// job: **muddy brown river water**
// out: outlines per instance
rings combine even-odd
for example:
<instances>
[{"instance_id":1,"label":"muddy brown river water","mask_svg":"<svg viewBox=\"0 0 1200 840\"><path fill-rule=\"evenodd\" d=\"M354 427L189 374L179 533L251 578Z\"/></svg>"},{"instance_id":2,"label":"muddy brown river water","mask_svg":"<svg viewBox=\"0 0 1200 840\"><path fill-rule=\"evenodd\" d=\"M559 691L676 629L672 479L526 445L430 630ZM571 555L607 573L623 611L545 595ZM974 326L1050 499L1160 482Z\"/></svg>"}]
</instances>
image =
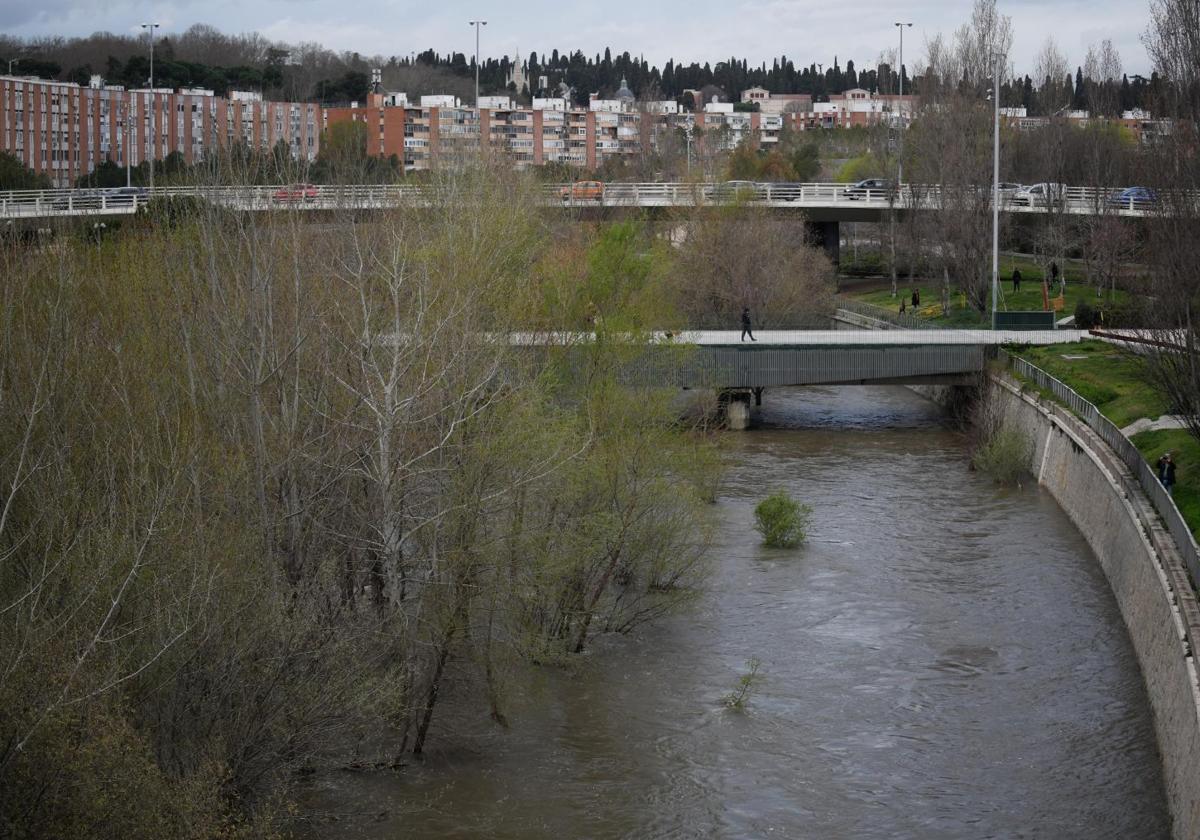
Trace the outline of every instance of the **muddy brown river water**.
<instances>
[{"instance_id":1,"label":"muddy brown river water","mask_svg":"<svg viewBox=\"0 0 1200 840\"><path fill-rule=\"evenodd\" d=\"M303 794L309 836L333 838L911 838L1165 838L1170 829L1149 708L1132 649L1108 585L1086 542L1051 498L1035 486L1007 490L968 470L964 439L944 423L936 407L900 386L769 390L755 430L730 434L730 469L718 502L720 531L710 592L692 609L623 638L601 638L575 671L538 671L514 689L509 731L494 728L476 705L450 702L438 711L428 755L399 773L335 773L316 776ZM781 486L814 508L810 541L797 552L763 549L752 529L752 507L767 491ZM742 713L722 706L750 657L761 659L761 679Z\"/></svg>"}]
</instances>

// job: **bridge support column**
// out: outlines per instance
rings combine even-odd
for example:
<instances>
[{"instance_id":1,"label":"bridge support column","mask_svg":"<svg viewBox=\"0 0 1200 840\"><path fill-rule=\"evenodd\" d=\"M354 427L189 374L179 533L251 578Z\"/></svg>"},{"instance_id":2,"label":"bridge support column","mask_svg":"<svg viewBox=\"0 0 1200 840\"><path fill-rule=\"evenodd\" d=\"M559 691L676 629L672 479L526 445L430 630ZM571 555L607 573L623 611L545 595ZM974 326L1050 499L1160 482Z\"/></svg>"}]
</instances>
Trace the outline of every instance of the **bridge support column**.
<instances>
[{"instance_id":1,"label":"bridge support column","mask_svg":"<svg viewBox=\"0 0 1200 840\"><path fill-rule=\"evenodd\" d=\"M731 400L726 407L726 421L727 425L730 430L744 430L748 428L750 423L750 408L748 403L738 400Z\"/></svg>"},{"instance_id":2,"label":"bridge support column","mask_svg":"<svg viewBox=\"0 0 1200 840\"><path fill-rule=\"evenodd\" d=\"M726 427L731 430L739 431L748 429L751 419L751 407L752 389L723 390L718 396L718 403L724 416Z\"/></svg>"},{"instance_id":3,"label":"bridge support column","mask_svg":"<svg viewBox=\"0 0 1200 840\"><path fill-rule=\"evenodd\" d=\"M808 221L806 225L807 232L812 243L821 247L836 267L840 261L840 227L837 221L814 222Z\"/></svg>"}]
</instances>

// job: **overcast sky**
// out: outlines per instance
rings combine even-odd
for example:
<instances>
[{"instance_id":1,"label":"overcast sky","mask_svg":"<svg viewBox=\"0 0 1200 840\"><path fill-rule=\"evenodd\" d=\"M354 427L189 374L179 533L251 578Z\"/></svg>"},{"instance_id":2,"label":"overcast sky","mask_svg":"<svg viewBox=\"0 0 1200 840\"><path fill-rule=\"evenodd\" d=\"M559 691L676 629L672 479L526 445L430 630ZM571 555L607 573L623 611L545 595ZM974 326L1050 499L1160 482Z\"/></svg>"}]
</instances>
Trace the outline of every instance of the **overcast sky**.
<instances>
[{"instance_id":1,"label":"overcast sky","mask_svg":"<svg viewBox=\"0 0 1200 840\"><path fill-rule=\"evenodd\" d=\"M579 49L594 55L606 46L639 54L659 65L667 59L713 63L734 54L756 63L785 53L799 64L853 60L859 69L874 64L881 51L897 45L896 20L913 21L914 27L905 31L905 64L923 54L925 41L941 31L948 35L970 15L971 0L746 0L645 0L641 2L576 4L548 0L502 3L468 0L425 2L378 0L169 0L165 3L125 0L0 0L0 31L16 36L85 35L98 30L133 32L141 20L158 19L167 31L181 31L194 23L207 23L227 33L257 31L270 38L290 42L315 41L335 50L356 50L364 54L402 55L432 47L442 53L474 51L474 35L467 22L478 15L489 22L482 35L483 56ZM1054 36L1072 67L1082 63L1088 45L1110 37L1122 56L1125 72L1148 74L1151 66L1139 38L1148 23L1148 0L1001 0L1001 12L1012 17L1016 37L1013 58L1018 73L1031 72L1036 54L1048 33Z\"/></svg>"}]
</instances>

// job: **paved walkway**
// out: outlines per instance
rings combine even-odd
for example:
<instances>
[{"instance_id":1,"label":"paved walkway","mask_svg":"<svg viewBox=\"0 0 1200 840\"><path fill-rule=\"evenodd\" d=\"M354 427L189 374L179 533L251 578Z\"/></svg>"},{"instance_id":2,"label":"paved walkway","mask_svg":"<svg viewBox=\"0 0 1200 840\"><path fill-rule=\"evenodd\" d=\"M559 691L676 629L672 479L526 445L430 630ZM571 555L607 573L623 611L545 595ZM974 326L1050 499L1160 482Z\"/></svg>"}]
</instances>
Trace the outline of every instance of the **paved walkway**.
<instances>
[{"instance_id":1,"label":"paved walkway","mask_svg":"<svg viewBox=\"0 0 1200 840\"><path fill-rule=\"evenodd\" d=\"M1144 431L1151 431L1165 429L1185 429L1186 425L1182 417L1177 415L1164 415L1157 419L1141 418L1121 429L1122 434L1129 437Z\"/></svg>"}]
</instances>

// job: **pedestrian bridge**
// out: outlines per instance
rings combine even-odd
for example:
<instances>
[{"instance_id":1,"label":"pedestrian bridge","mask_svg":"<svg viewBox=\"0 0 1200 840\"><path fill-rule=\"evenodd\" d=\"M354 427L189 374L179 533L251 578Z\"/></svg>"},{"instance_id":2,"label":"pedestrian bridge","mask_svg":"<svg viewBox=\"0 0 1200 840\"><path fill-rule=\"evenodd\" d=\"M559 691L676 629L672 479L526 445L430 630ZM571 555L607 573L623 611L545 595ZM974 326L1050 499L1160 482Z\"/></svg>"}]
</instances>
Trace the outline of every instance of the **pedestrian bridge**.
<instances>
[{"instance_id":1,"label":"pedestrian bridge","mask_svg":"<svg viewBox=\"0 0 1200 840\"><path fill-rule=\"evenodd\" d=\"M632 209L652 210L683 209L738 203L801 215L813 223L878 222L891 214L939 210L962 199L935 185L904 184L900 189L858 189L838 183L613 183L605 184L597 198L574 198L569 184L542 184L539 196L543 206L587 216ZM0 220L119 216L135 213L156 198L178 197L197 198L215 206L242 211L377 211L408 207L436 207L465 201L462 192L442 189L437 185L393 184L389 185L301 185L156 187L152 190L127 191L88 189L14 191L0 192ZM1074 215L1153 216L1156 206L1131 199L1123 202L1115 199L1121 189L1067 187L1053 211ZM1011 195L1001 195L1001 211L1014 214L1047 213L1050 207L1025 203ZM990 188L982 186L975 189L990 206Z\"/></svg>"},{"instance_id":2,"label":"pedestrian bridge","mask_svg":"<svg viewBox=\"0 0 1200 840\"><path fill-rule=\"evenodd\" d=\"M1039 345L1076 343L1088 334L1078 330L1027 331L949 330L832 330L755 332L755 342L741 340L739 331L692 331L653 334L622 371L621 378L631 384L736 390L805 385L892 384L964 384L981 371L992 349L1004 345ZM595 340L610 340L579 333L527 333L510 336L510 343L527 347L562 347L575 350Z\"/></svg>"}]
</instances>

